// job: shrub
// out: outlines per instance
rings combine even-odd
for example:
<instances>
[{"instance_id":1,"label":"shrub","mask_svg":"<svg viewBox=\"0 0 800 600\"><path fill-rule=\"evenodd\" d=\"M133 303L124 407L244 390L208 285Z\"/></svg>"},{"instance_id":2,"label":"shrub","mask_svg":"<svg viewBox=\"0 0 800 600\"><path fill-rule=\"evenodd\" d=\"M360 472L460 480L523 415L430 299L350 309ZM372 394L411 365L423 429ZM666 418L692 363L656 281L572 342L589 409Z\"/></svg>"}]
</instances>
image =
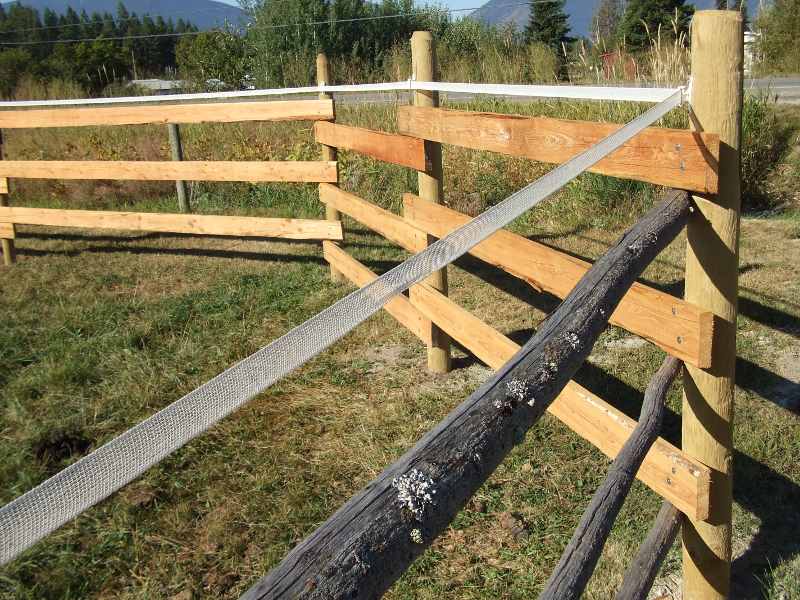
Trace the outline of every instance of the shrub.
<instances>
[{"instance_id":1,"label":"shrub","mask_svg":"<svg viewBox=\"0 0 800 600\"><path fill-rule=\"evenodd\" d=\"M776 112L775 99L766 94L747 96L743 105L741 166L743 210L764 210L775 206L780 200L769 193L768 184L769 176L785 153L788 145L789 131L780 121Z\"/></svg>"}]
</instances>

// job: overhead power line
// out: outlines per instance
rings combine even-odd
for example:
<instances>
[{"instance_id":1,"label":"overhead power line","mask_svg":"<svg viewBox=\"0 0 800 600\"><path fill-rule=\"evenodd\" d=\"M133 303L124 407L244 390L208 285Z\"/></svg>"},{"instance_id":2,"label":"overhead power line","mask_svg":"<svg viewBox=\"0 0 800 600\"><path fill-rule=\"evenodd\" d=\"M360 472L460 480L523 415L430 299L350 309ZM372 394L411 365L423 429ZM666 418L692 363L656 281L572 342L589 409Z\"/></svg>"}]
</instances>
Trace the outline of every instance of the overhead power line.
<instances>
[{"instance_id":1,"label":"overhead power line","mask_svg":"<svg viewBox=\"0 0 800 600\"><path fill-rule=\"evenodd\" d=\"M0 46L25 46L90 42L99 41L117 41L174 37L196 36L206 32L198 31L196 32L181 32L157 34L150 34L72 39L43 41L0 42ZM264 26L263 29L284 29L319 26L341 23L352 23L410 17L425 14L417 11L384 15L378 15L366 17L356 17L344 19L334 19L315 21L279 24ZM499 8L507 8L523 6L534 4L543 4L555 2L560 0L534 0L527 2L521 2L495 7ZM431 12L452 14L456 13L473 12L483 7L472 7L474 8L451 9L434 9Z\"/></svg>"}]
</instances>

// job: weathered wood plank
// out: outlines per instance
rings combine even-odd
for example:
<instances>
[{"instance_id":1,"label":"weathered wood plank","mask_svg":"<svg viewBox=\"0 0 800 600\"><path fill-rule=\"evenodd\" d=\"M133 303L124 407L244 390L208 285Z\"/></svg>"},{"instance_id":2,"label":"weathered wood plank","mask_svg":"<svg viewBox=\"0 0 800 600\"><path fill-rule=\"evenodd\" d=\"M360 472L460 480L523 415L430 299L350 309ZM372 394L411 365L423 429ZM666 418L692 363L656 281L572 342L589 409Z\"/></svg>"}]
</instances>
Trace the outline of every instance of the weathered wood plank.
<instances>
[{"instance_id":1,"label":"weathered wood plank","mask_svg":"<svg viewBox=\"0 0 800 600\"><path fill-rule=\"evenodd\" d=\"M13 207L0 207L0 222L44 226L95 229L110 229L210 235L325 240L343 240L341 224L327 221L297 219L200 215L71 210Z\"/></svg>"},{"instance_id":2,"label":"weathered wood plank","mask_svg":"<svg viewBox=\"0 0 800 600\"><path fill-rule=\"evenodd\" d=\"M682 518L681 512L666 500L662 505L655 522L638 552L625 574L622 586L618 591L615 600L646 600L661 566L672 546L680 529Z\"/></svg>"},{"instance_id":3,"label":"weathered wood plank","mask_svg":"<svg viewBox=\"0 0 800 600\"><path fill-rule=\"evenodd\" d=\"M8 179L4 177L0 177L0 195L4 195L9 193L9 190Z\"/></svg>"},{"instance_id":4,"label":"weathered wood plank","mask_svg":"<svg viewBox=\"0 0 800 600\"><path fill-rule=\"evenodd\" d=\"M315 161L306 162L296 161L187 161L183 162L149 161L2 161L0 165L0 176L35 179L171 181L177 180L210 181L279 182L337 182L337 162Z\"/></svg>"},{"instance_id":5,"label":"weathered wood plank","mask_svg":"<svg viewBox=\"0 0 800 600\"><path fill-rule=\"evenodd\" d=\"M686 194L673 193L647 215L592 267L589 273L516 356L398 460L348 502L296 548L280 564L246 593L244 598L349 598L353 600L379 597L437 537L544 412L588 356L597 338L607 326L608 317L629 287L653 259L676 236L686 222L690 204Z\"/></svg>"},{"instance_id":6,"label":"weathered wood plank","mask_svg":"<svg viewBox=\"0 0 800 600\"><path fill-rule=\"evenodd\" d=\"M15 239L15 228L13 224L4 222L0 222L0 239L4 239L11 240Z\"/></svg>"},{"instance_id":7,"label":"weathered wood plank","mask_svg":"<svg viewBox=\"0 0 800 600\"><path fill-rule=\"evenodd\" d=\"M0 128L38 128L152 124L217 122L221 123L255 121L329 120L334 118L333 103L329 100L304 100L298 101L247 102L202 104L144 105L14 110L0 110Z\"/></svg>"},{"instance_id":8,"label":"weathered wood plank","mask_svg":"<svg viewBox=\"0 0 800 600\"><path fill-rule=\"evenodd\" d=\"M714 321L712 313L671 295L637 283L631 289L611 318L611 323L647 339L660 347L666 352L690 364L706 369L711 365ZM590 267L589 263L507 231L500 231L474 248L471 254L528 282L534 287L564 299ZM404 216L414 226L436 237L442 237L470 221L469 217L446 207L434 204L407 193L404 198Z\"/></svg>"},{"instance_id":9,"label":"weathered wood plank","mask_svg":"<svg viewBox=\"0 0 800 600\"><path fill-rule=\"evenodd\" d=\"M317 122L314 127L316 142L340 149L351 150L385 162L407 167L420 171L427 171L429 167L426 158L424 140L418 138L353 127L327 122Z\"/></svg>"},{"instance_id":10,"label":"weathered wood plank","mask_svg":"<svg viewBox=\"0 0 800 600\"><path fill-rule=\"evenodd\" d=\"M635 475L657 437L662 424L666 398L671 386L681 369L683 363L673 357L667 357L662 366L652 379L645 393L639 421L633 434L613 463L606 478L594 495L560 560L540 596L540 600L577 600L583 593L601 555L608 537L633 483Z\"/></svg>"},{"instance_id":11,"label":"weathered wood plank","mask_svg":"<svg viewBox=\"0 0 800 600\"><path fill-rule=\"evenodd\" d=\"M419 229L408 224L405 219L391 212L381 208L357 196L332 185L322 184L320 188L320 200L327 205L351 217L391 241L412 252L419 252L426 248L428 238L427 234Z\"/></svg>"},{"instance_id":12,"label":"weathered wood plank","mask_svg":"<svg viewBox=\"0 0 800 600\"><path fill-rule=\"evenodd\" d=\"M638 478L655 492L681 508L685 512L703 521L710 513L709 500L711 471L701 463L693 460L663 438L658 438L649 451L637 474ZM616 458L635 430L637 422L576 382L570 381L552 404L548 407L548 411L581 437L594 445L611 459ZM413 288L418 292L411 296L411 304L424 316L436 324L484 363L498 370L519 351L520 346L487 324L428 286L420 285Z\"/></svg>"},{"instance_id":13,"label":"weathered wood plank","mask_svg":"<svg viewBox=\"0 0 800 600\"><path fill-rule=\"evenodd\" d=\"M398 131L403 134L479 150L487 150L549 163L564 163L619 129L621 125L602 123L440 109L402 106L398 108ZM702 134L681 130L649 128L589 170L601 174L653 183L703 193L715 194L718 189L717 165L719 158L719 137L713 134Z\"/></svg>"},{"instance_id":14,"label":"weathered wood plank","mask_svg":"<svg viewBox=\"0 0 800 600\"><path fill-rule=\"evenodd\" d=\"M352 257L341 248L333 243L325 241L323 245L324 256L328 263L358 287L364 287L379 276ZM405 295L399 295L388 302L383 308L424 343L429 343L430 329L430 322L422 316Z\"/></svg>"}]
</instances>

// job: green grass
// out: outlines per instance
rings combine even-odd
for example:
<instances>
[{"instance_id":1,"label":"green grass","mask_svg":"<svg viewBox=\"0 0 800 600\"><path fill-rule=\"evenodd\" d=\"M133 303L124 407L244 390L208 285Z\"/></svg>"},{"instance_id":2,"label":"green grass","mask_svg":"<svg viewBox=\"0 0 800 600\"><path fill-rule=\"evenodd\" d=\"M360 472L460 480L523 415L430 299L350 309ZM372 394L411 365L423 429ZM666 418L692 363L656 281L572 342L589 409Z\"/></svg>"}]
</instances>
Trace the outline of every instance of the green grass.
<instances>
[{"instance_id":1,"label":"green grass","mask_svg":"<svg viewBox=\"0 0 800 600\"><path fill-rule=\"evenodd\" d=\"M482 382L490 372L457 350L455 371L444 377L426 373L424 347L385 314L376 315L335 346L140 477L0 570L0 598L236 598L354 493L400 455ZM318 244L21 228L19 264L0 273L0 500L7 502L344 296L352 288L331 282ZM743 222L741 316L739 320L740 387L737 398L734 552L742 555L736 581L767 598L796 598L800 571L799 522L791 508L800 502L800 430L797 415L775 404L792 378L786 359L798 346L800 314L798 211L791 210ZM609 462L596 450L549 417L528 434L448 530L390 591L389 598L529 598L540 592ZM653 187L587 175L560 196L515 222L513 229L582 256L595 258L650 204ZM451 267L451 297L519 342L552 310L552 303L518 281L472 261ZM307 158L315 156L307 124L185 128L188 158ZM447 200L456 208L482 210L550 168L486 153L446 149ZM602 336L578 381L635 417L644 387L663 357L652 345L623 351L608 343L628 335L613 327ZM194 208L202 213L317 216L323 214L313 186L203 185L194 187ZM12 201L27 205L167 211L176 207L170 184L138 187L101 183L55 189L33 183L15 188ZM586 597L608 599L658 511L661 499L637 482L626 502ZM344 152L342 168L344 186L397 211L402 191L415 190L415 174ZM166 133L159 128L114 128L102 142L109 157L166 158ZM348 252L380 273L402 259L405 254L346 218ZM70 130L44 138L8 135L9 156L20 157L41 144L48 156L87 152L86 131ZM650 268L644 278L678 293L686 240L678 239ZM343 108L341 120L384 129L394 106ZM678 443L680 396L677 385L671 394L664 436ZM628 119L635 109L605 114L594 105L563 114L575 118ZM679 550L674 547L658 582L680 571ZM513 107L522 112L567 110L547 105ZM148 137L163 134L162 147L146 146ZM522 535L507 527L511 520L524 526Z\"/></svg>"}]
</instances>

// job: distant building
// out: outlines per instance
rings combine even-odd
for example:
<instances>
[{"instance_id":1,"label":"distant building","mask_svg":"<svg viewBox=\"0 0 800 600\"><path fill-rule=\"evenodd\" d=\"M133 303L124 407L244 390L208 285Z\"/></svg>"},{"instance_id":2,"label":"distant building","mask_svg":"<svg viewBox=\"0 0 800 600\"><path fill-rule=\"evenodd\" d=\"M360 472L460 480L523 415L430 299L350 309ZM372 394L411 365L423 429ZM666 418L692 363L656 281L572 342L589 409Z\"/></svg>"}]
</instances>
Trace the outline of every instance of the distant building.
<instances>
[{"instance_id":1,"label":"distant building","mask_svg":"<svg viewBox=\"0 0 800 600\"><path fill-rule=\"evenodd\" d=\"M132 80L129 85L145 89L154 95L165 95L179 93L185 88L185 82L178 80L144 79Z\"/></svg>"}]
</instances>

